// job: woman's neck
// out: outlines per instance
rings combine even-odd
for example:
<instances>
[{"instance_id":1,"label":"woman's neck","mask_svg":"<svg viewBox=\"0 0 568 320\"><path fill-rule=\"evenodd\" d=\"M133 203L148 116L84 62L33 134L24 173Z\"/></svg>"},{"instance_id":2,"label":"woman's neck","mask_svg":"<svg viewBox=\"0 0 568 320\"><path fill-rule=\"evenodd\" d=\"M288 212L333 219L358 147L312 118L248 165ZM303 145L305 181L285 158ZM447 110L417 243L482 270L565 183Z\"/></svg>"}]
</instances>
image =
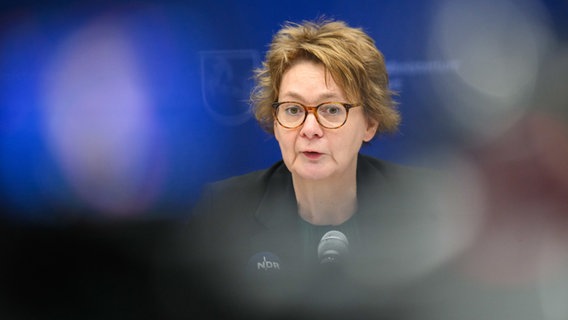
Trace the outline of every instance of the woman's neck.
<instances>
[{"instance_id":1,"label":"woman's neck","mask_svg":"<svg viewBox=\"0 0 568 320\"><path fill-rule=\"evenodd\" d=\"M298 205L299 215L306 221L315 225L340 225L349 219L357 211L357 191L355 175L347 181L344 179L332 181L324 180L313 181L300 179L293 177L294 188Z\"/></svg>"}]
</instances>

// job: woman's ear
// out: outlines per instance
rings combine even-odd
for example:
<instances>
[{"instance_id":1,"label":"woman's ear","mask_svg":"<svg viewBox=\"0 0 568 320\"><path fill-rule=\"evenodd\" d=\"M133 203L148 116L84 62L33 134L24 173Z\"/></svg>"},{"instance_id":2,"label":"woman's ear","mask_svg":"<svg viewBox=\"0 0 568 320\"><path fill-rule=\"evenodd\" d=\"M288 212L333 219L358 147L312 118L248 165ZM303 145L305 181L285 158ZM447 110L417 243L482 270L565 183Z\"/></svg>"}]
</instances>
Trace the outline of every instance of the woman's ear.
<instances>
[{"instance_id":1,"label":"woman's ear","mask_svg":"<svg viewBox=\"0 0 568 320\"><path fill-rule=\"evenodd\" d=\"M363 141L366 142L368 142L373 139L374 135L375 136L378 129L379 123L377 120L372 119L368 118L366 122L367 122L367 126L364 137Z\"/></svg>"},{"instance_id":2,"label":"woman's ear","mask_svg":"<svg viewBox=\"0 0 568 320\"><path fill-rule=\"evenodd\" d=\"M274 120L273 125L273 129L274 135L276 140L279 141L279 134L278 125L276 120Z\"/></svg>"}]
</instances>

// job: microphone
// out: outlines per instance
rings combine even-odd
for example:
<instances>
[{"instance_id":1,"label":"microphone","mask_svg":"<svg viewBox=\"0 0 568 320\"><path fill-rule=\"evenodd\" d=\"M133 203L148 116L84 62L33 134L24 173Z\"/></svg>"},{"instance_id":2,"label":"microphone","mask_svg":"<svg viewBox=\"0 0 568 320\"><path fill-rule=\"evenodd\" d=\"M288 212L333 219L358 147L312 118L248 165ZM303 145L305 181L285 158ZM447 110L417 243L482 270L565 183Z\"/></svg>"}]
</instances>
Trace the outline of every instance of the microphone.
<instances>
[{"instance_id":1,"label":"microphone","mask_svg":"<svg viewBox=\"0 0 568 320\"><path fill-rule=\"evenodd\" d=\"M346 236L342 232L335 230L331 230L324 234L318 246L318 257L321 264L339 264L345 259L349 252L349 243Z\"/></svg>"}]
</instances>

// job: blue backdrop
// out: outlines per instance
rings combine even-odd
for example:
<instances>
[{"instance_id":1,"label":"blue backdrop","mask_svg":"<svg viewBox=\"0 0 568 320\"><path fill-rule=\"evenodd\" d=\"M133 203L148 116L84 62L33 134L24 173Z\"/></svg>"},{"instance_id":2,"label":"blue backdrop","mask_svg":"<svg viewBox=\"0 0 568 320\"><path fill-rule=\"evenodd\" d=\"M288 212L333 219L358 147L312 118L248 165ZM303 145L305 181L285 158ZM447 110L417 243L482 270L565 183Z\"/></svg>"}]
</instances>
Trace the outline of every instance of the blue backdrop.
<instances>
[{"instance_id":1,"label":"blue backdrop","mask_svg":"<svg viewBox=\"0 0 568 320\"><path fill-rule=\"evenodd\" d=\"M392 161L417 165L431 165L439 152L474 143L491 128L492 120L512 116L509 112L472 112L468 105L491 104L504 93L515 97L534 81L514 82L536 72L516 66L533 66L535 71L552 49L566 43L568 14L566 1L477 1L473 4L459 1L262 1L243 1L143 1L24 3L3 6L0 16L0 187L4 216L10 219L44 221L90 218L186 217L204 183L267 167L280 158L278 146L271 136L261 131L249 113L248 95L252 86L252 69L260 65L272 36L284 21L298 21L323 16L347 21L350 25L363 28L373 37L385 57L403 120L399 134L378 138L362 151ZM496 71L490 64L496 61L506 69ZM508 99L504 109L512 104Z\"/></svg>"}]
</instances>

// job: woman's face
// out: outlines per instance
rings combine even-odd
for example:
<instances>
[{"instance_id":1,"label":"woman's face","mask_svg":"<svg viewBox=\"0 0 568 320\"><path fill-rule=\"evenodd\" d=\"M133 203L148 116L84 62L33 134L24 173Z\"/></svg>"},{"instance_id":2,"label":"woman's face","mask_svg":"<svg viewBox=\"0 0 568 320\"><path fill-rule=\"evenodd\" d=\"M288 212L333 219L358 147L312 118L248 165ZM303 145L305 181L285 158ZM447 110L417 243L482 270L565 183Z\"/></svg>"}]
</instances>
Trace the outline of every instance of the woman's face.
<instances>
[{"instance_id":1,"label":"woman's face","mask_svg":"<svg viewBox=\"0 0 568 320\"><path fill-rule=\"evenodd\" d=\"M300 127L289 129L283 127L274 120L274 133L280 147L284 162L295 178L311 180L336 179L342 179L351 175L354 177L356 171L357 155L364 141L369 141L374 137L378 124L367 120L362 107L357 107L349 110L347 121L342 127L335 129L328 129L320 126L313 113L309 113L305 121ZM338 86L330 75L326 73L323 65L318 63L306 60L301 60L292 65L283 75L278 97L279 101L294 101L310 106L315 106L323 102L331 101L349 103L355 103L359 101L347 101L343 90Z\"/></svg>"}]
</instances>

